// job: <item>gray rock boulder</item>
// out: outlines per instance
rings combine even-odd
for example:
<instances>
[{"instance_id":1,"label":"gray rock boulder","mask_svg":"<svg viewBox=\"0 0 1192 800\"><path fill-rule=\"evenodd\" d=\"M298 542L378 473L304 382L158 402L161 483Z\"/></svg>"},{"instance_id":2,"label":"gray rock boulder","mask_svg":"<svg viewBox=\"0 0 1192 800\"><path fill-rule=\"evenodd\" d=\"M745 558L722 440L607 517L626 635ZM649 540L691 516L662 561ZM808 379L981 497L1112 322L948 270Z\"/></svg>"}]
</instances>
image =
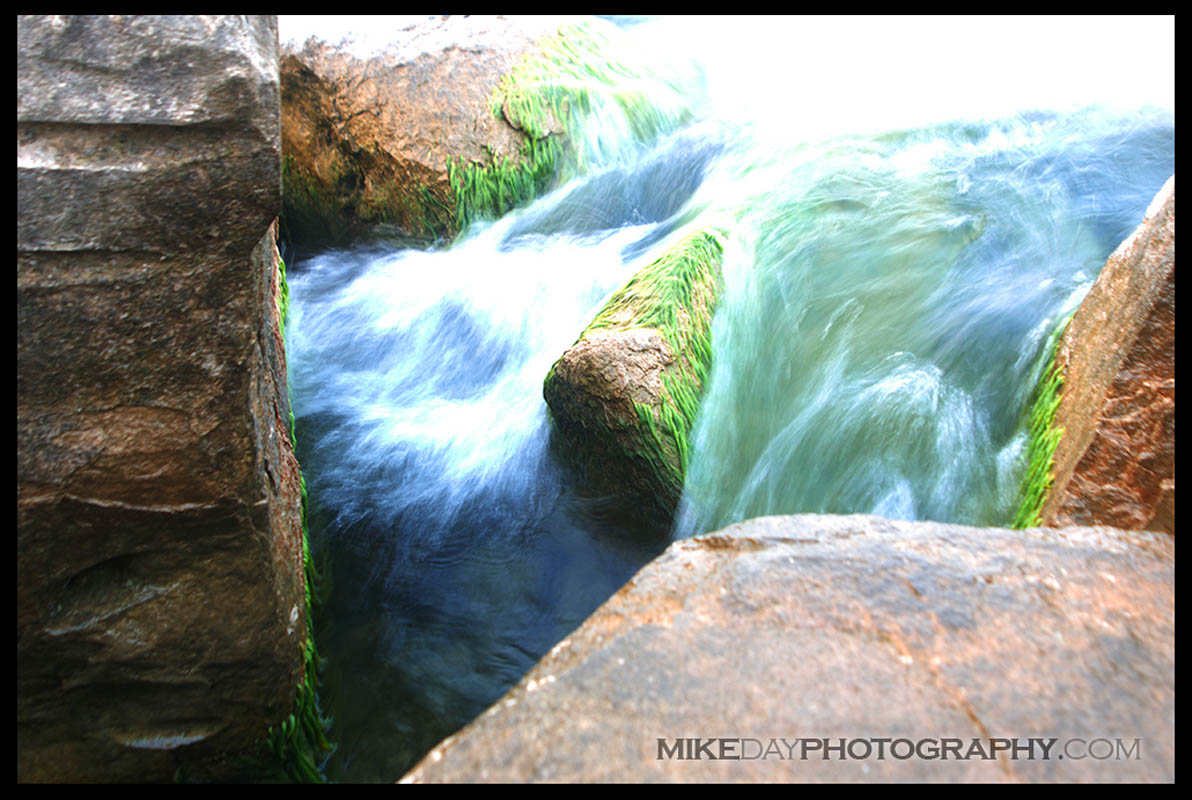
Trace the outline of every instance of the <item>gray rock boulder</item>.
<instances>
[{"instance_id":1,"label":"gray rock boulder","mask_svg":"<svg viewBox=\"0 0 1192 800\"><path fill-rule=\"evenodd\" d=\"M276 19L270 17L18 16L18 716L17 781L163 781L237 776L247 757L264 754L268 729L287 720L303 677L306 618L300 473L291 447L285 361L279 330L279 271L273 224L280 207L280 133Z\"/></svg>"}]
</instances>

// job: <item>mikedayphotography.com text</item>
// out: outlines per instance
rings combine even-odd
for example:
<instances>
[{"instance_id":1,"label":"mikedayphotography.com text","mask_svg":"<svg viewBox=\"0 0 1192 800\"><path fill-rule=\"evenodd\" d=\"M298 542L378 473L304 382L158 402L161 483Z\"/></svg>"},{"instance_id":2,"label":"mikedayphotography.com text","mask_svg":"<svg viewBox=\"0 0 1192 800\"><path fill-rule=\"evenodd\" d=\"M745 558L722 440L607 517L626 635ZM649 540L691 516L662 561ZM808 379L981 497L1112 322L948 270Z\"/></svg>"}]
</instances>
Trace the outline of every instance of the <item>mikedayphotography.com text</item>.
<instances>
[{"instance_id":1,"label":"mikedayphotography.com text","mask_svg":"<svg viewBox=\"0 0 1192 800\"><path fill-rule=\"evenodd\" d=\"M825 738L755 738L751 737L673 738L658 737L656 743L658 760L803 760L976 760L995 760L1003 758L1011 760L1137 760L1141 758L1142 740L1104 737L1062 739L1038 737L1020 738L901 738L891 737Z\"/></svg>"}]
</instances>

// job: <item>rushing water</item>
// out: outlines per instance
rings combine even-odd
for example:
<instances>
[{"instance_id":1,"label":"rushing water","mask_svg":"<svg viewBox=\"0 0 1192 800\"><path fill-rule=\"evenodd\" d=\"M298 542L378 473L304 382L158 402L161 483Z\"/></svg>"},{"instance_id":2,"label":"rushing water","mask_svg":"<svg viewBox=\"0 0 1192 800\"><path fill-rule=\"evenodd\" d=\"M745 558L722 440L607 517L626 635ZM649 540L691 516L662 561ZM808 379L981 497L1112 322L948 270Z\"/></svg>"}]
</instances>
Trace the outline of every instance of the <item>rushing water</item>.
<instances>
[{"instance_id":1,"label":"rushing water","mask_svg":"<svg viewBox=\"0 0 1192 800\"><path fill-rule=\"evenodd\" d=\"M310 489L314 546L327 559L333 586L321 648L331 661L328 680L340 746L327 771L342 780L394 780L431 746L482 711L668 542L752 516L793 512L859 512L976 524L1008 524L1023 469L1023 416L1047 332L1082 298L1108 254L1135 227L1152 196L1174 170L1174 102L1161 85L1155 98L1114 90L1128 65L1107 69L1093 41L1066 51L1034 30L1000 41L1004 71L959 66L983 52L939 33L933 49L912 38L906 22L802 21L666 20L632 25L626 32L676 75L659 93L678 91L693 113L690 124L644 143L631 140L625 120L598 110L586 126L587 158L577 176L527 208L470 230L450 247L418 252L371 245L301 256L291 267L290 369L301 459ZM584 496L554 457L541 386L549 367L618 286L684 234L712 223L728 230L724 290L713 327L714 366L693 436L694 448L678 521L668 537L633 529L610 499ZM925 102L906 88L932 80Z\"/></svg>"}]
</instances>

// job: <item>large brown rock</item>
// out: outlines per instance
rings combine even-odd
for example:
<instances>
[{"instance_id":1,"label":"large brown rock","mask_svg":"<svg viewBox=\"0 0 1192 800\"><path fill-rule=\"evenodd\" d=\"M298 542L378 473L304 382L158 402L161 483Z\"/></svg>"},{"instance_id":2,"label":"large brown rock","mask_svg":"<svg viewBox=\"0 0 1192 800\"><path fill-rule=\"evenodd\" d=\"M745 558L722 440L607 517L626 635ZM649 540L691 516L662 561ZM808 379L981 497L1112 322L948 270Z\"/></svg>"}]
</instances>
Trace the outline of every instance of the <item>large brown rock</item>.
<instances>
[{"instance_id":1,"label":"large brown rock","mask_svg":"<svg viewBox=\"0 0 1192 800\"><path fill-rule=\"evenodd\" d=\"M283 147L285 155L285 219L289 235L305 239L339 241L377 226L393 235L410 239L430 239L455 233L456 198L449 181L448 159L491 167L502 159L517 160L527 136L490 109L490 99L501 80L538 40L558 29L559 18L453 16L394 30L381 49L363 50L364 45L308 38L301 46L285 45L281 60Z\"/></svg>"},{"instance_id":2,"label":"large brown rock","mask_svg":"<svg viewBox=\"0 0 1192 800\"><path fill-rule=\"evenodd\" d=\"M160 781L233 777L243 757L262 753L267 730L288 716L302 672L305 621L300 478L291 447L284 352L278 331L278 257L272 225L280 207L280 134L276 20L271 17L18 17L18 781Z\"/></svg>"},{"instance_id":3,"label":"large brown rock","mask_svg":"<svg viewBox=\"0 0 1192 800\"><path fill-rule=\"evenodd\" d=\"M439 745L402 780L413 782L464 781L776 781L1174 781L1174 540L1162 534L1099 528L1006 530L887 520L873 516L802 516L757 519L672 545L552 651L507 695L462 731ZM989 758L908 758L896 739L959 740L962 753L977 739L1055 740L1048 759L1004 752ZM828 740L866 758L825 758L820 742L791 751L786 744L802 738ZM1087 758L1091 741L1099 757L1123 743L1122 758ZM879 736L887 740L885 758L876 757Z\"/></svg>"},{"instance_id":4,"label":"large brown rock","mask_svg":"<svg viewBox=\"0 0 1192 800\"><path fill-rule=\"evenodd\" d=\"M1054 484L1042 511L1043 525L1105 525L1133 529L1161 530L1174 535L1174 393L1174 288L1175 248L1174 175L1153 201L1142 224L1110 257L1060 340L1055 362L1064 370L1064 386L1054 425L1065 430L1054 455Z\"/></svg>"}]
</instances>

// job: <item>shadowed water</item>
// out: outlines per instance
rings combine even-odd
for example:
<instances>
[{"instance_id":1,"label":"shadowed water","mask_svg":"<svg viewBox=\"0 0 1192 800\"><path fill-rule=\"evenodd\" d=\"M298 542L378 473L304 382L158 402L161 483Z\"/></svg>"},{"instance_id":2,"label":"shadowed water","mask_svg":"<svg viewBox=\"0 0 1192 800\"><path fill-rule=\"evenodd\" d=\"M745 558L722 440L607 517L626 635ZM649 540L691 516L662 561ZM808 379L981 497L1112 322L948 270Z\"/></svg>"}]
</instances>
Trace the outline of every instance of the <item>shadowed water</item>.
<instances>
[{"instance_id":1,"label":"shadowed water","mask_svg":"<svg viewBox=\"0 0 1192 800\"><path fill-rule=\"evenodd\" d=\"M299 257L290 269L289 359L299 452L310 491L312 540L333 582L320 648L331 661L327 680L340 748L326 767L333 780L393 781L430 747L478 714L671 540L758 515L800 512L858 512L975 524L1009 524L1023 470L1024 418L1047 332L1081 300L1107 256L1133 228L1174 166L1174 111L1119 102L1060 109L1035 104L983 115L966 96L960 116L904 102L886 124L839 99L806 124L775 110L774 91L756 76L786 74L761 55L708 49L711 24L635 21L627 32L659 46L655 57L698 61L685 91L695 115L685 128L643 143L626 139L626 122L594 114L584 135L593 144L575 178L502 220L474 227L449 247L422 252L372 245ZM714 364L699 416L679 518L670 534L636 530L613 499L585 497L554 457L541 380L616 288L685 234L712 224L727 229L723 292L713 327ZM737 19L714 33L728 39L752 25ZM787 105L813 115L792 90Z\"/></svg>"},{"instance_id":2,"label":"shadowed water","mask_svg":"<svg viewBox=\"0 0 1192 800\"><path fill-rule=\"evenodd\" d=\"M504 223L447 252L387 252L365 249L323 253L306 261L291 281L290 353L299 450L311 497L311 535L333 581L320 647L330 656L329 687L341 747L329 767L330 778L392 781L428 748L493 701L667 543L665 537L627 528L599 498L580 497L549 453L550 435L540 387L545 372L576 335L575 320L593 315L608 294L633 273L619 252L641 234L632 228L598 239L522 236L517 250L501 251Z\"/></svg>"}]
</instances>

